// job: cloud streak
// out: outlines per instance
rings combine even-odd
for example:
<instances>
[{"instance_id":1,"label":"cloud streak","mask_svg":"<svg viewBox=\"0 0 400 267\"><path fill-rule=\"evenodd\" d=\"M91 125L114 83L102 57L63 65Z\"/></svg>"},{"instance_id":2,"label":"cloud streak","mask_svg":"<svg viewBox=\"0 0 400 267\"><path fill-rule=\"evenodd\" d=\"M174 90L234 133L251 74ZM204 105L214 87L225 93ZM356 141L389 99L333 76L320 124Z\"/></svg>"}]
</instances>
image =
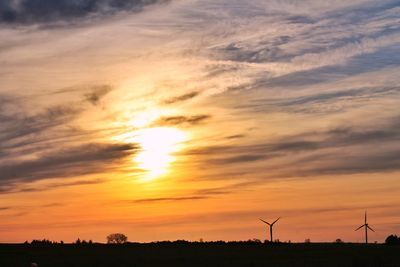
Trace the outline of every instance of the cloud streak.
<instances>
[{"instance_id":1,"label":"cloud streak","mask_svg":"<svg viewBox=\"0 0 400 267\"><path fill-rule=\"evenodd\" d=\"M187 93L179 96L170 98L164 101L165 104L174 104L187 101L196 97L201 93L195 91L193 92Z\"/></svg>"},{"instance_id":2,"label":"cloud streak","mask_svg":"<svg viewBox=\"0 0 400 267\"><path fill-rule=\"evenodd\" d=\"M40 155L37 159L13 162L0 165L0 186L8 186L11 184L31 182L44 179L57 178L65 178L94 173L99 173L116 168L111 163L115 162L135 153L137 149L136 146L124 144L107 144L93 143L70 148L62 148L51 153Z\"/></svg>"},{"instance_id":3,"label":"cloud streak","mask_svg":"<svg viewBox=\"0 0 400 267\"><path fill-rule=\"evenodd\" d=\"M10 186L6 186L0 187L0 194L22 193L41 192L42 192L59 188L64 188L76 186L89 185L94 185L102 183L103 183L107 180L101 179L96 179L92 180L81 180L69 182L64 182L52 183L44 186L36 187L24 186L20 184L18 187Z\"/></svg>"},{"instance_id":4,"label":"cloud streak","mask_svg":"<svg viewBox=\"0 0 400 267\"><path fill-rule=\"evenodd\" d=\"M149 203L164 202L168 202L183 201L200 200L208 198L204 196L187 196L185 197L174 197L156 198L149 198L133 200L132 202L135 203Z\"/></svg>"},{"instance_id":5,"label":"cloud streak","mask_svg":"<svg viewBox=\"0 0 400 267\"><path fill-rule=\"evenodd\" d=\"M175 116L163 117L157 120L154 124L154 125L161 126L191 126L200 124L210 119L211 119L211 115L196 115L192 116Z\"/></svg>"},{"instance_id":6,"label":"cloud streak","mask_svg":"<svg viewBox=\"0 0 400 267\"><path fill-rule=\"evenodd\" d=\"M288 177L339 174L391 172L400 170L399 157L400 148L397 144L400 140L400 130L398 117L387 120L384 124L366 129L349 127L337 128L321 132L306 132L269 142L250 145L236 145L214 146L196 149L187 152L187 154L203 158L209 164L223 168L227 165L233 166L259 162L264 162L266 170L279 170L278 172L273 171L270 176ZM284 159L283 163L268 164L268 160ZM249 172L255 172L258 168Z\"/></svg>"}]
</instances>

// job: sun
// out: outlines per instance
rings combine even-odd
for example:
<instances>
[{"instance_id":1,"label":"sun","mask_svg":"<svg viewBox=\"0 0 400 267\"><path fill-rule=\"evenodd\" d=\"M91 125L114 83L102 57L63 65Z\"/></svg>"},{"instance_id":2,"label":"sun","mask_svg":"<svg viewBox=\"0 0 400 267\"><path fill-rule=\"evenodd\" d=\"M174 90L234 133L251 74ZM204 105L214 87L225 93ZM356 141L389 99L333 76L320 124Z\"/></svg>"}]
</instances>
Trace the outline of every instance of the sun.
<instances>
[{"instance_id":1,"label":"sun","mask_svg":"<svg viewBox=\"0 0 400 267\"><path fill-rule=\"evenodd\" d=\"M182 147L183 143L187 138L186 134L182 131L176 128L168 127L157 127L155 128L149 128L138 130L135 134L133 141L139 144L141 149L139 153L135 156L133 160L137 165L138 168L144 171L143 181L149 181L167 174L171 165L177 158L172 153L179 151Z\"/></svg>"}]
</instances>

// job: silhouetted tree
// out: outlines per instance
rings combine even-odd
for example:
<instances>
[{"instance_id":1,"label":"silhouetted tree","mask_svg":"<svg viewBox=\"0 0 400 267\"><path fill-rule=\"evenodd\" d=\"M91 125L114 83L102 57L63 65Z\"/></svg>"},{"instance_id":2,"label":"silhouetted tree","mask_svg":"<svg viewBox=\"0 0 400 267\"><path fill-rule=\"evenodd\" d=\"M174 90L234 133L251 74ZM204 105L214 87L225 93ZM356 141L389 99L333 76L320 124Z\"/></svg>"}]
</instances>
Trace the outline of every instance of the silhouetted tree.
<instances>
[{"instance_id":1,"label":"silhouetted tree","mask_svg":"<svg viewBox=\"0 0 400 267\"><path fill-rule=\"evenodd\" d=\"M345 243L339 238L335 240L335 243L341 243L339 244L343 243Z\"/></svg>"},{"instance_id":2,"label":"silhouetted tree","mask_svg":"<svg viewBox=\"0 0 400 267\"><path fill-rule=\"evenodd\" d=\"M75 243L75 244L80 245L81 244L81 240L78 238Z\"/></svg>"},{"instance_id":3,"label":"silhouetted tree","mask_svg":"<svg viewBox=\"0 0 400 267\"><path fill-rule=\"evenodd\" d=\"M400 238L398 237L396 236L398 235L391 235L387 237L385 241L385 244L390 245L400 245Z\"/></svg>"},{"instance_id":4,"label":"silhouetted tree","mask_svg":"<svg viewBox=\"0 0 400 267\"><path fill-rule=\"evenodd\" d=\"M304 242L307 243L311 243L311 241L308 237L307 240L306 238Z\"/></svg>"},{"instance_id":5,"label":"silhouetted tree","mask_svg":"<svg viewBox=\"0 0 400 267\"><path fill-rule=\"evenodd\" d=\"M124 234L120 233L114 233L107 236L107 243L110 244L122 244L127 242L128 238Z\"/></svg>"},{"instance_id":6,"label":"silhouetted tree","mask_svg":"<svg viewBox=\"0 0 400 267\"><path fill-rule=\"evenodd\" d=\"M53 243L49 240L45 239L41 240L33 240L31 241L31 245L50 245Z\"/></svg>"}]
</instances>

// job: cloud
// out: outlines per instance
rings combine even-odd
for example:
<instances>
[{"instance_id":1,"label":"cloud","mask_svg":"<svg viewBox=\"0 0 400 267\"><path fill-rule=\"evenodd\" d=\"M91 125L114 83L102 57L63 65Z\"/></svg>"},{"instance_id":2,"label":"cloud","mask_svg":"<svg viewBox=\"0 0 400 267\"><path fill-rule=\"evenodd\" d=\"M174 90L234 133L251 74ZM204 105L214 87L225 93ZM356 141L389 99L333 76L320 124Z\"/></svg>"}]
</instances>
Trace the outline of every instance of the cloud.
<instances>
[{"instance_id":1,"label":"cloud","mask_svg":"<svg viewBox=\"0 0 400 267\"><path fill-rule=\"evenodd\" d=\"M368 126L337 127L324 131L315 131L305 132L266 142L262 142L250 145L239 144L218 146L212 146L195 149L185 152L189 155L196 155L196 158L213 167L222 169L233 168L231 171L255 173L268 170L268 177L283 177L363 173L391 172L400 170L400 148L399 144L400 138L400 129L399 116ZM252 164L257 162L261 164L248 167L244 164Z\"/></svg>"},{"instance_id":2,"label":"cloud","mask_svg":"<svg viewBox=\"0 0 400 267\"><path fill-rule=\"evenodd\" d=\"M254 43L250 45L245 42L231 43L226 46L216 48L217 58L221 60L226 60L239 62L258 63L265 62L278 61L282 58L287 57L284 52L279 46L286 44L290 41L291 37L287 36L278 36L270 39L266 39L262 38ZM229 70L227 67L222 65L218 71ZM218 69L214 70L211 69L211 75L217 74Z\"/></svg>"},{"instance_id":3,"label":"cloud","mask_svg":"<svg viewBox=\"0 0 400 267\"><path fill-rule=\"evenodd\" d=\"M187 126L196 125L204 122L205 121L210 119L212 117L209 115L196 115L192 116L175 116L163 117L157 120L154 124L154 125L161 126L176 126L180 125Z\"/></svg>"},{"instance_id":4,"label":"cloud","mask_svg":"<svg viewBox=\"0 0 400 267\"><path fill-rule=\"evenodd\" d=\"M363 154L363 153L342 157L327 154L311 157L306 157L303 159L296 162L298 164L307 163L312 168L298 168L295 175L298 176L334 175L353 174L378 173L382 173L400 171L400 148L397 148L392 151L388 150L381 152L377 152L375 151L369 154Z\"/></svg>"},{"instance_id":5,"label":"cloud","mask_svg":"<svg viewBox=\"0 0 400 267\"><path fill-rule=\"evenodd\" d=\"M58 126L63 125L73 120L81 111L79 108L69 105L57 106L46 108L41 112L34 114L28 114L18 111L4 111L0 110L0 147L5 148L11 145L15 145L24 138L32 139L36 139L38 135L42 133ZM16 104L14 110L19 106ZM8 102L9 106L12 103Z\"/></svg>"},{"instance_id":6,"label":"cloud","mask_svg":"<svg viewBox=\"0 0 400 267\"><path fill-rule=\"evenodd\" d=\"M395 86L384 86L380 87L369 87L345 89L338 91L331 91L318 93L313 91L303 96L297 96L295 95L284 98L276 98L254 99L250 100L245 104L241 104L234 107L239 110L247 110L251 112L261 113L270 112L299 113L314 115L326 115L349 111L371 104L371 100L376 101L383 101L388 99L400 97L400 88Z\"/></svg>"},{"instance_id":7,"label":"cloud","mask_svg":"<svg viewBox=\"0 0 400 267\"><path fill-rule=\"evenodd\" d=\"M19 183L23 183L52 178L64 178L95 173L100 173L109 170L116 169L114 163L136 152L137 147L133 145L123 144L108 144L95 143L91 144L85 144L75 147L59 149L50 153L39 155L36 159L11 162L0 165L0 186L5 187Z\"/></svg>"},{"instance_id":8,"label":"cloud","mask_svg":"<svg viewBox=\"0 0 400 267\"><path fill-rule=\"evenodd\" d=\"M200 94L200 92L194 92L196 91L192 92L175 97L173 97L164 101L165 104L173 104L186 101L194 98Z\"/></svg>"},{"instance_id":9,"label":"cloud","mask_svg":"<svg viewBox=\"0 0 400 267\"><path fill-rule=\"evenodd\" d=\"M240 139L246 137L246 135L242 134L236 134L238 135L233 135L225 137L225 139L231 140L234 139Z\"/></svg>"},{"instance_id":10,"label":"cloud","mask_svg":"<svg viewBox=\"0 0 400 267\"><path fill-rule=\"evenodd\" d=\"M108 85L102 85L104 86L99 86L93 87L91 92L86 94L85 95L86 100L91 103L91 104L96 105L98 104L101 98L102 98L112 90L112 87Z\"/></svg>"},{"instance_id":11,"label":"cloud","mask_svg":"<svg viewBox=\"0 0 400 267\"><path fill-rule=\"evenodd\" d=\"M21 23L25 24L32 23L42 23L62 21L66 21L101 14L111 14L120 11L139 11L145 6L150 4L167 2L163 0L127 0L123 1L117 0L77 0L73 1L69 0L15 0L2 0L0 3L0 22L7 23Z\"/></svg>"},{"instance_id":12,"label":"cloud","mask_svg":"<svg viewBox=\"0 0 400 267\"><path fill-rule=\"evenodd\" d=\"M252 162L262 160L264 160L269 157L267 155L253 154L244 154L246 155L242 155L231 157L229 157L221 159L216 159L212 160L212 163L215 164L219 165L220 164L232 164L239 163Z\"/></svg>"},{"instance_id":13,"label":"cloud","mask_svg":"<svg viewBox=\"0 0 400 267\"><path fill-rule=\"evenodd\" d=\"M234 68L240 68L240 72L229 71L231 75L243 82L237 84L225 86L226 90L237 90L256 89L269 91L273 88L287 88L298 87L340 80L351 75L355 75L385 68L389 66L398 66L399 58L398 44L400 39L397 14L399 6L397 1L383 1L377 4L370 1L359 1L346 4L339 1L329 1L330 5L304 1L283 1L265 4L261 1L255 1L250 5L236 3L243 11L230 10L238 19L230 24L235 29L218 29L221 33L226 34L226 38L220 37L215 45L208 46L209 57L213 59L217 70L204 70L214 77L214 72L221 78L225 69ZM350 25L363 25L355 34ZM257 6L259 13L252 19L248 15L255 10ZM262 30L262 25L269 24L274 31ZM213 8L222 12L222 3L217 3Z\"/></svg>"},{"instance_id":14,"label":"cloud","mask_svg":"<svg viewBox=\"0 0 400 267\"><path fill-rule=\"evenodd\" d=\"M212 198L217 197L224 195L233 193L239 190L243 192L244 190L248 190L249 187L256 184L257 182L252 181L250 182L243 182L222 186L221 187L207 188L196 190L185 196L172 197L154 198L150 198L138 199L128 202L139 203L167 202L172 201L170 202L181 201L200 200Z\"/></svg>"},{"instance_id":15,"label":"cloud","mask_svg":"<svg viewBox=\"0 0 400 267\"><path fill-rule=\"evenodd\" d=\"M136 146L117 143L106 143L94 141L90 143L81 138L93 136L93 132L83 130L72 123L84 111L90 107L87 103L95 105L99 102L101 98L111 90L111 86L90 86L90 93L84 95L86 104L80 101L46 107L40 107L30 108L26 97L9 97L0 93L0 193L8 193L42 191L58 187L76 185L65 183L57 183L38 188L20 186L23 184L44 179L73 177L86 174L99 173L117 168L114 163L120 162L129 155L136 153ZM81 88L70 88L54 91L55 94L78 92L81 99L82 95ZM38 101L41 96L33 96L29 100Z\"/></svg>"},{"instance_id":16,"label":"cloud","mask_svg":"<svg viewBox=\"0 0 400 267\"><path fill-rule=\"evenodd\" d=\"M205 196L187 196L185 197L175 197L157 198L149 198L133 200L132 202L135 203L150 203L159 202L178 201L182 201L199 200L208 198Z\"/></svg>"},{"instance_id":17,"label":"cloud","mask_svg":"<svg viewBox=\"0 0 400 267\"><path fill-rule=\"evenodd\" d=\"M69 182L60 182L48 184L44 186L36 187L28 187L30 186L25 187L20 185L18 187L10 186L6 186L0 187L0 194L19 193L41 192L50 190L58 188L62 188L75 186L88 185L93 185L103 183L107 180L103 179L95 179L93 180L81 180Z\"/></svg>"}]
</instances>

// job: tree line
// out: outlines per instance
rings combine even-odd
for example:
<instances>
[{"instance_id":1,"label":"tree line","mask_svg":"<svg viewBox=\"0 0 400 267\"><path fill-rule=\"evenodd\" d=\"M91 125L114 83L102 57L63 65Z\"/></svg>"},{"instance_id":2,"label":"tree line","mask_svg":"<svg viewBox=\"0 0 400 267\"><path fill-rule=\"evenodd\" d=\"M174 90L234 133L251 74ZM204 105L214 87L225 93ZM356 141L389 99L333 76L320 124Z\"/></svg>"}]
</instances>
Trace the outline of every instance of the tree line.
<instances>
[{"instance_id":1,"label":"tree line","mask_svg":"<svg viewBox=\"0 0 400 267\"><path fill-rule=\"evenodd\" d=\"M246 241L218 241L204 242L202 238L198 241L177 240L175 241L162 241L152 242L152 244L158 244L171 243L178 244L201 243L225 244L228 243L252 243L259 244L263 243L263 242L259 239L250 239ZM119 233L113 233L106 236L107 244L122 244L129 243L128 238L125 234ZM35 239L30 242L27 241L23 244L32 245L63 245L64 243L62 240L58 242L56 241L52 241L45 239L39 240ZM385 244L390 245L400 245L400 237L394 234L390 234L385 240ZM89 245L96 244L91 240L87 241L83 239L83 241L79 238L71 244L80 245ZM332 243L347 243L342 240L338 238ZM291 243L291 241L283 242L277 240L272 243ZM306 239L303 243L311 243L311 239ZM269 243L269 240L265 240L264 243Z\"/></svg>"}]
</instances>

